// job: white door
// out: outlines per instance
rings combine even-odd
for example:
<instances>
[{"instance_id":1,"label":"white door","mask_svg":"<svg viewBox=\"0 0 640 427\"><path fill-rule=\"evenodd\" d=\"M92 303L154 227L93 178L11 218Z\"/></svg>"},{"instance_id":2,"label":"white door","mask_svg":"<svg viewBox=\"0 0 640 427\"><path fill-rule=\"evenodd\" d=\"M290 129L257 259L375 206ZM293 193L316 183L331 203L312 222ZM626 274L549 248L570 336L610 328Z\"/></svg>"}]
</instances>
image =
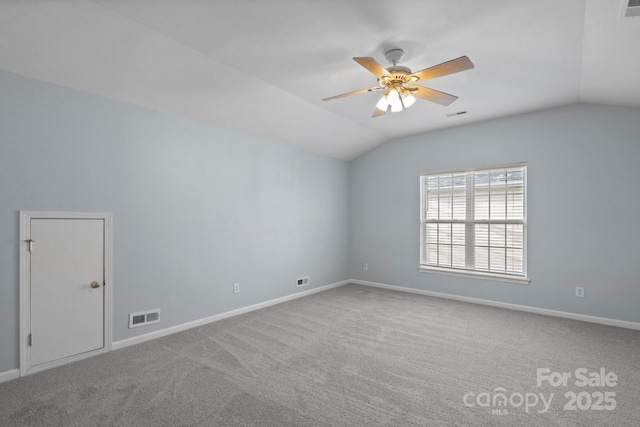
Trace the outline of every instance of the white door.
<instances>
[{"instance_id":1,"label":"white door","mask_svg":"<svg viewBox=\"0 0 640 427\"><path fill-rule=\"evenodd\" d=\"M29 318L28 367L32 368L51 364L64 359L105 348L105 219L52 218L30 218L30 243Z\"/></svg>"}]
</instances>

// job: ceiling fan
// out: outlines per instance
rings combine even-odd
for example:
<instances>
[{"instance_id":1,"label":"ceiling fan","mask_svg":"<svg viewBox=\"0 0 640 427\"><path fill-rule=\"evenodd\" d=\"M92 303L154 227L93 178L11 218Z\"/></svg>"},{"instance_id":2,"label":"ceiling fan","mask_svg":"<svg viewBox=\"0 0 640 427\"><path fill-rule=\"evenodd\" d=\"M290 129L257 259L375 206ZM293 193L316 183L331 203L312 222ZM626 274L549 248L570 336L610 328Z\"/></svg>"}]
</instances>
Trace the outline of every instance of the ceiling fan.
<instances>
[{"instance_id":1,"label":"ceiling fan","mask_svg":"<svg viewBox=\"0 0 640 427\"><path fill-rule=\"evenodd\" d=\"M417 83L426 81L473 68L474 64L465 56L430 67L414 73L407 67L397 65L404 54L403 49L391 49L385 53L386 59L393 65L389 68L385 68L372 57L354 57L353 59L373 74L378 78L378 86L362 89L322 99L326 101L369 92L386 91L376 105L372 117L378 117L384 115L387 111L398 112L413 105L417 98L426 100L446 106L455 101L459 97L418 85Z\"/></svg>"}]
</instances>

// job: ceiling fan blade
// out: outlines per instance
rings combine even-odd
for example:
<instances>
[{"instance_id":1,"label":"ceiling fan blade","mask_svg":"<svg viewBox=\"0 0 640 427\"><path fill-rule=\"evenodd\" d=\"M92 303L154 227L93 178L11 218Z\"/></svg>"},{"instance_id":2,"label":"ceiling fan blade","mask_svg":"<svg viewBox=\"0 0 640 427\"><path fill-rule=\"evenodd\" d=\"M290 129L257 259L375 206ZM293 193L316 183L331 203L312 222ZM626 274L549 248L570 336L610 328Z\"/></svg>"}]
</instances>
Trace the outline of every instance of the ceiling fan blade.
<instances>
[{"instance_id":1,"label":"ceiling fan blade","mask_svg":"<svg viewBox=\"0 0 640 427\"><path fill-rule=\"evenodd\" d=\"M379 117L385 115L386 111L387 110L382 110L376 107L371 117L374 118Z\"/></svg>"},{"instance_id":2,"label":"ceiling fan blade","mask_svg":"<svg viewBox=\"0 0 640 427\"><path fill-rule=\"evenodd\" d=\"M327 101L331 100L359 94L377 91L385 89L379 86L374 86L374 87L363 89L358 90L338 95L322 99L322 101Z\"/></svg>"},{"instance_id":3,"label":"ceiling fan blade","mask_svg":"<svg viewBox=\"0 0 640 427\"><path fill-rule=\"evenodd\" d=\"M353 59L373 74L378 78L386 77L390 78L392 77L388 70L384 67L372 57L354 57Z\"/></svg>"},{"instance_id":4,"label":"ceiling fan blade","mask_svg":"<svg viewBox=\"0 0 640 427\"><path fill-rule=\"evenodd\" d=\"M446 106L450 105L453 102L459 98L456 96L421 86L413 86L408 88L412 93L416 97L433 102Z\"/></svg>"},{"instance_id":5,"label":"ceiling fan blade","mask_svg":"<svg viewBox=\"0 0 640 427\"><path fill-rule=\"evenodd\" d=\"M419 79L413 81L424 81L440 77L474 68L474 65L467 56L462 56L462 57L445 62L417 72L408 77L407 80L410 81L413 76L417 77Z\"/></svg>"}]
</instances>

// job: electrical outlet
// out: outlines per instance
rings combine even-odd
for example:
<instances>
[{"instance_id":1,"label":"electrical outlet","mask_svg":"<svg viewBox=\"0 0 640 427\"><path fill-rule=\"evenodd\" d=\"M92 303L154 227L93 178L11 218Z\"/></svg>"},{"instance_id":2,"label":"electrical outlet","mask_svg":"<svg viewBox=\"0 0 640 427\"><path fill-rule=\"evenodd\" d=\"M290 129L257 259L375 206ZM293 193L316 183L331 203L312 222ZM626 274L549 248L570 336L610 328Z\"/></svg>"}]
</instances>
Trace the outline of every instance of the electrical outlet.
<instances>
[{"instance_id":1,"label":"electrical outlet","mask_svg":"<svg viewBox=\"0 0 640 427\"><path fill-rule=\"evenodd\" d=\"M576 297L584 297L584 287L576 287L575 290Z\"/></svg>"},{"instance_id":2,"label":"electrical outlet","mask_svg":"<svg viewBox=\"0 0 640 427\"><path fill-rule=\"evenodd\" d=\"M240 291L240 284L238 283L234 283L233 287L233 291L235 293L233 294L241 292Z\"/></svg>"},{"instance_id":3,"label":"electrical outlet","mask_svg":"<svg viewBox=\"0 0 640 427\"><path fill-rule=\"evenodd\" d=\"M368 270L368 263L364 263L362 267L364 271Z\"/></svg>"}]
</instances>

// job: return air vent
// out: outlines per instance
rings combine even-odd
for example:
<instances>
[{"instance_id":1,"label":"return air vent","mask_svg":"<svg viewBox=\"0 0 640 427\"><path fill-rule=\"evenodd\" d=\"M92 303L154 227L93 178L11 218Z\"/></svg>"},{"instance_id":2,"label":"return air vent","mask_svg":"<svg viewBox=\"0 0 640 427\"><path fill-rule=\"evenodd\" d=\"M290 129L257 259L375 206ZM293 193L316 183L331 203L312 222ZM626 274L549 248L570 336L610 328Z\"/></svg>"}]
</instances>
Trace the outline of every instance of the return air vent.
<instances>
[{"instance_id":1,"label":"return air vent","mask_svg":"<svg viewBox=\"0 0 640 427\"><path fill-rule=\"evenodd\" d=\"M640 16L640 0L623 0L623 17L633 17Z\"/></svg>"},{"instance_id":2,"label":"return air vent","mask_svg":"<svg viewBox=\"0 0 640 427\"><path fill-rule=\"evenodd\" d=\"M155 309L142 312L130 313L129 318L129 328L133 328L160 322L160 309Z\"/></svg>"}]
</instances>

